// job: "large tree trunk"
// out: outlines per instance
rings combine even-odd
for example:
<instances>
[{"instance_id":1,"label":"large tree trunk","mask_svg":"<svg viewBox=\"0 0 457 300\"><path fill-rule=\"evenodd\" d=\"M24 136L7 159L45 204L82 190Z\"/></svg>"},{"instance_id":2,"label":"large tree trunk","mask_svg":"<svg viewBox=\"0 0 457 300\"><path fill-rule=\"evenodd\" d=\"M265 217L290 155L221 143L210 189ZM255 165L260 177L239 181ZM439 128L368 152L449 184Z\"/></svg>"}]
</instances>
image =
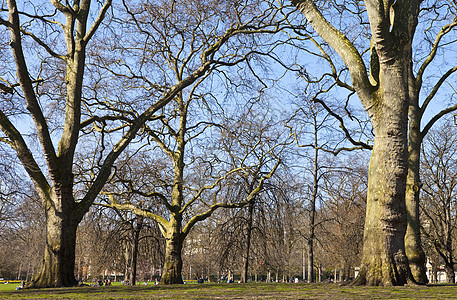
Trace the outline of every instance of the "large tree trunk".
<instances>
[{"instance_id":1,"label":"large tree trunk","mask_svg":"<svg viewBox=\"0 0 457 300\"><path fill-rule=\"evenodd\" d=\"M166 230L166 242L165 261L163 269L163 272L160 283L163 284L183 284L182 273L182 258L181 256L183 244L184 239L181 232L181 216L177 216L177 214L172 214L171 217L168 228Z\"/></svg>"},{"instance_id":2,"label":"large tree trunk","mask_svg":"<svg viewBox=\"0 0 457 300\"><path fill-rule=\"evenodd\" d=\"M47 207L46 214L46 242L43 260L38 272L27 286L31 288L54 287L61 287L76 286L78 283L74 275L75 267L76 232L80 220L74 217L75 213L71 207L66 207L63 204L60 208L53 206ZM61 203L64 201L54 201L54 203Z\"/></svg>"},{"instance_id":3,"label":"large tree trunk","mask_svg":"<svg viewBox=\"0 0 457 300\"><path fill-rule=\"evenodd\" d=\"M405 201L406 178L408 169L407 148L408 98L406 67L399 63L386 66L381 70L380 79L382 93L377 94L380 105L373 107L370 113L375 134L375 139L369 167L369 176L362 262L360 273L354 284L380 285L404 285L411 279L411 275L405 251L404 239L407 223Z\"/></svg>"},{"instance_id":4,"label":"large tree trunk","mask_svg":"<svg viewBox=\"0 0 457 300\"><path fill-rule=\"evenodd\" d=\"M401 186L402 181L400 177L404 171L400 168L396 168L396 164L387 164L390 152L387 145L395 141L381 140L377 137L375 143L370 163L369 174L369 185L365 226L362 265L356 284L379 285L404 285L407 281L408 275L407 260L404 249L404 237L406 230L406 220L404 198Z\"/></svg>"},{"instance_id":5,"label":"large tree trunk","mask_svg":"<svg viewBox=\"0 0 457 300\"><path fill-rule=\"evenodd\" d=\"M407 212L407 229L405 237L405 249L412 275L415 280L418 284L426 284L428 281L426 274L426 257L421 245L419 210L419 197L421 185L419 172L420 166L420 158L421 136L420 127L421 113L418 106L416 105L417 101L412 101L409 110L409 131L408 154L408 173L405 200Z\"/></svg>"}]
</instances>

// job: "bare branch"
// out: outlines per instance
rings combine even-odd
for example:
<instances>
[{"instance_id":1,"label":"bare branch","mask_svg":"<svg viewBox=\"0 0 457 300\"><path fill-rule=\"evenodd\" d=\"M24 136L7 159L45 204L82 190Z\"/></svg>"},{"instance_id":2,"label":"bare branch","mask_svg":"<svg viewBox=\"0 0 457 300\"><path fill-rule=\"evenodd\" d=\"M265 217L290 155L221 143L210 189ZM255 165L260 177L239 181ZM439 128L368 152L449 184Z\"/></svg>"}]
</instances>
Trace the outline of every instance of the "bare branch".
<instances>
[{"instance_id":1,"label":"bare branch","mask_svg":"<svg viewBox=\"0 0 457 300\"><path fill-rule=\"evenodd\" d=\"M17 75L27 103L27 108L30 112L35 123L39 139L43 148L44 153L49 169L51 172L57 168L57 159L54 147L50 135L46 121L33 89L32 80L30 79L22 48L21 36L17 6L15 0L9 0L8 3L9 17L11 40L10 44L12 48L15 59L17 71Z\"/></svg>"},{"instance_id":2,"label":"bare branch","mask_svg":"<svg viewBox=\"0 0 457 300\"><path fill-rule=\"evenodd\" d=\"M16 152L20 161L33 181L37 189L43 197L41 198L48 202L50 198L50 186L41 170L18 130L15 127L8 119L0 109L0 129L5 133L9 140L8 142ZM46 206L49 203L45 203Z\"/></svg>"},{"instance_id":3,"label":"bare branch","mask_svg":"<svg viewBox=\"0 0 457 300\"><path fill-rule=\"evenodd\" d=\"M352 84L365 108L368 109L373 105L372 93L374 89L369 80L364 62L357 50L347 37L330 24L321 13L313 1L309 0L292 0L292 4L296 6L304 15L310 24L314 29L340 56L350 70L351 76Z\"/></svg>"},{"instance_id":4,"label":"bare branch","mask_svg":"<svg viewBox=\"0 0 457 300\"><path fill-rule=\"evenodd\" d=\"M340 124L340 128L342 129L345 134L346 137L353 145L358 146L355 149L361 148L371 150L372 146L360 141L355 141L351 136L351 135L346 127L345 127L343 118L334 112L326 105L324 101L313 97L312 101L316 102L321 104L328 113L338 120ZM341 151L345 149L341 149L341 150L336 152L335 155Z\"/></svg>"},{"instance_id":5,"label":"bare branch","mask_svg":"<svg viewBox=\"0 0 457 300\"><path fill-rule=\"evenodd\" d=\"M83 39L84 43L88 43L88 42L92 37L104 19L105 15L107 11L111 6L112 2L112 0L106 0L97 17L92 26L88 31L84 37Z\"/></svg>"},{"instance_id":6,"label":"bare branch","mask_svg":"<svg viewBox=\"0 0 457 300\"><path fill-rule=\"evenodd\" d=\"M136 215L146 217L156 221L160 226L161 224L160 228L164 236L166 236L166 227L167 229L169 223L166 219L161 216L154 213L148 210L140 208L132 204L120 204L116 202L113 195L109 194L108 193L109 200L110 198L110 203L106 204L107 203L97 203L95 204L103 207L112 208L120 210L126 210L130 211Z\"/></svg>"},{"instance_id":7,"label":"bare branch","mask_svg":"<svg viewBox=\"0 0 457 300\"><path fill-rule=\"evenodd\" d=\"M182 231L184 235L187 235L195 224L200 221L204 220L210 216L211 216L214 211L219 208L237 208L245 206L247 204L262 190L264 181L271 178L271 177L275 172L279 166L281 161L278 159L275 165L271 171L266 175L260 179L258 184L256 188L251 191L248 196L244 200L237 203L227 203L221 202L213 204L208 210L191 218L184 227Z\"/></svg>"},{"instance_id":8,"label":"bare branch","mask_svg":"<svg viewBox=\"0 0 457 300\"><path fill-rule=\"evenodd\" d=\"M434 42L432 46L431 52L421 66L418 72L416 81L419 87L420 86L421 86L423 78L423 75L425 71L428 66L433 60L435 57L439 47L439 44L442 38L454 28L457 24L457 17L455 17L451 23L444 26L441 29L437 35Z\"/></svg>"},{"instance_id":9,"label":"bare branch","mask_svg":"<svg viewBox=\"0 0 457 300\"><path fill-rule=\"evenodd\" d=\"M432 100L437 93L439 89L449 76L450 76L455 72L457 71L457 66L454 66L454 67L448 70L438 81L434 86L432 90L428 96L426 98L421 108L421 112L423 115L425 111Z\"/></svg>"}]
</instances>

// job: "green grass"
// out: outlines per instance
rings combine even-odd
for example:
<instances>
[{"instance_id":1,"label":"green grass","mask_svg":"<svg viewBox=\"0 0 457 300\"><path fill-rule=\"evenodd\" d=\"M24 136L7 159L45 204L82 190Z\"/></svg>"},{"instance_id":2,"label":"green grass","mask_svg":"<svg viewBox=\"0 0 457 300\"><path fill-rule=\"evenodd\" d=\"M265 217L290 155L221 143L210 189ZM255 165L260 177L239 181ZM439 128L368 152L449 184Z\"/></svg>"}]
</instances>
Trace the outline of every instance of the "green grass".
<instances>
[{"instance_id":1,"label":"green grass","mask_svg":"<svg viewBox=\"0 0 457 300\"><path fill-rule=\"evenodd\" d=\"M356 287L340 286L336 284L283 284L279 283L265 284L220 284L206 283L199 285L156 286L152 285L127 286L89 287L63 288L32 290L15 290L16 285L2 285L0 292L0 299L187 299L310 299L457 299L457 285L439 285L395 287ZM8 286L11 290L6 290L4 286Z\"/></svg>"},{"instance_id":2,"label":"green grass","mask_svg":"<svg viewBox=\"0 0 457 300\"><path fill-rule=\"evenodd\" d=\"M0 283L0 292L7 291L12 291L16 290L16 287L21 283L19 282L14 282L12 283L7 284L3 283Z\"/></svg>"}]
</instances>

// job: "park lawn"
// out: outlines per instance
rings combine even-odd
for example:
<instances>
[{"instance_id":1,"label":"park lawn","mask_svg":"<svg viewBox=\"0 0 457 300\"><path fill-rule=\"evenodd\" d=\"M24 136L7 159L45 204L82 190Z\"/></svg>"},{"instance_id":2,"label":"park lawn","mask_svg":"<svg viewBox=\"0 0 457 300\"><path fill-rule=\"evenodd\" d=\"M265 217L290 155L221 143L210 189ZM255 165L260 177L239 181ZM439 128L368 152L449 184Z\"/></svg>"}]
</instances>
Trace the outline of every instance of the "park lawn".
<instances>
[{"instance_id":1,"label":"park lawn","mask_svg":"<svg viewBox=\"0 0 457 300\"><path fill-rule=\"evenodd\" d=\"M358 287L342 286L335 284L283 284L279 283L267 284L256 283L244 284L220 284L207 283L199 285L192 285L156 286L152 285L124 286L92 287L59 288L51 289L8 291L0 290L0 299L187 299L316 299L457 299L457 285L438 285L394 287Z\"/></svg>"},{"instance_id":2,"label":"park lawn","mask_svg":"<svg viewBox=\"0 0 457 300\"><path fill-rule=\"evenodd\" d=\"M20 282L16 282L12 283L7 283L9 284L1 283L0 286L0 292L7 291L15 291L17 286L21 285L20 284ZM0 298L1 300L1 296Z\"/></svg>"}]
</instances>

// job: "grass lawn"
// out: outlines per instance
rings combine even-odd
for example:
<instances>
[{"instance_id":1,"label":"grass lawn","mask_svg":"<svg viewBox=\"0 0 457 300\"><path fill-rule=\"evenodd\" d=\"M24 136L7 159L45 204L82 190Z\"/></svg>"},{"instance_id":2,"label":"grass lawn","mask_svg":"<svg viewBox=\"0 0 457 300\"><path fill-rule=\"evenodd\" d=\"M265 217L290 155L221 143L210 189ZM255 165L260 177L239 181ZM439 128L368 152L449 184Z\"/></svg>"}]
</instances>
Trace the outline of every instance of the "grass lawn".
<instances>
[{"instance_id":1,"label":"grass lawn","mask_svg":"<svg viewBox=\"0 0 457 300\"><path fill-rule=\"evenodd\" d=\"M0 283L0 293L4 291L12 291L16 290L16 287L20 285L20 282L16 283L15 281L15 283L11 283L7 284L3 283ZM1 300L1 296L0 298Z\"/></svg>"},{"instance_id":2,"label":"grass lawn","mask_svg":"<svg viewBox=\"0 0 457 300\"><path fill-rule=\"evenodd\" d=\"M440 285L393 287L356 287L340 286L336 284L283 284L279 283L265 284L256 283L244 284L220 284L207 283L199 285L155 286L153 285L94 287L61 288L33 290L15 290L15 285L3 285L0 291L0 299L187 299L307 299L457 299L457 285ZM3 286L11 286L9 291Z\"/></svg>"}]
</instances>

